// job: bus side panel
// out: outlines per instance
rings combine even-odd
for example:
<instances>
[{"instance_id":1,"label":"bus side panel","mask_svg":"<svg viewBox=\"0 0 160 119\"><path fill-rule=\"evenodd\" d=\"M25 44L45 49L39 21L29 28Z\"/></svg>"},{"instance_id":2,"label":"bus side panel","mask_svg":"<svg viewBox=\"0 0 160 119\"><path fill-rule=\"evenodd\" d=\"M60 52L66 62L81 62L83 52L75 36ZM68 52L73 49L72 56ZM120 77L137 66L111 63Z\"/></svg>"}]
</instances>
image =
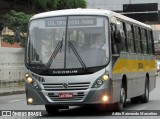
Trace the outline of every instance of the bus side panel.
<instances>
[{"instance_id":1,"label":"bus side panel","mask_svg":"<svg viewBox=\"0 0 160 119\"><path fill-rule=\"evenodd\" d=\"M112 81L113 87L112 92L113 98L113 102L115 102L119 101L119 96L121 85L122 79L124 75L126 75L127 81L127 98L130 98L138 96L143 95L145 90L145 78L147 73L149 73L150 83L150 91L154 89L155 87L155 65L153 57L150 61L150 57L142 55L142 54L137 55L133 54L132 56L130 53L128 58L126 54L121 54L121 55L114 65L113 68L113 76Z\"/></svg>"},{"instance_id":2,"label":"bus side panel","mask_svg":"<svg viewBox=\"0 0 160 119\"><path fill-rule=\"evenodd\" d=\"M122 82L122 79L125 74L126 76L126 77L130 75L129 68L129 60L127 60L128 58L128 54L124 53L122 53L114 65L112 71L113 69L113 75L112 73L113 77L112 79L113 81L113 90L112 88L113 92L112 91L113 95L113 102L118 102L120 98L120 90ZM126 83L131 86L130 88L129 86L130 90L129 92L130 92L132 88L132 84L132 80L127 80L127 81Z\"/></svg>"},{"instance_id":3,"label":"bus side panel","mask_svg":"<svg viewBox=\"0 0 160 119\"><path fill-rule=\"evenodd\" d=\"M150 64L150 68L151 72L149 74L149 88L151 92L156 86L156 74L155 76L156 69L155 71L156 67L155 56L150 56L151 63Z\"/></svg>"},{"instance_id":4,"label":"bus side panel","mask_svg":"<svg viewBox=\"0 0 160 119\"><path fill-rule=\"evenodd\" d=\"M131 72L135 74L135 77L133 77L133 85L134 85L133 89L133 93L134 93L132 97L130 98L135 97L145 94L144 93L145 85L145 78L146 74L145 69L145 61L147 60L144 60L144 55L142 54L137 54L137 58L134 63L135 67L136 67L137 71L133 72Z\"/></svg>"},{"instance_id":5,"label":"bus side panel","mask_svg":"<svg viewBox=\"0 0 160 119\"><path fill-rule=\"evenodd\" d=\"M116 75L113 75L112 84L112 101L110 102L114 103L119 101L120 99L120 95L121 81L123 80L117 78L121 76L119 75L120 76Z\"/></svg>"},{"instance_id":6,"label":"bus side panel","mask_svg":"<svg viewBox=\"0 0 160 119\"><path fill-rule=\"evenodd\" d=\"M127 76L127 98L130 98L134 96L135 94L136 96L135 92L136 94L136 90L139 90L137 88L135 89L134 83L136 83L137 79L137 65L135 64L137 64L136 60L137 58L137 54L129 54L129 58L128 56L129 59L125 59L128 60L128 65L130 74L128 75Z\"/></svg>"}]
</instances>

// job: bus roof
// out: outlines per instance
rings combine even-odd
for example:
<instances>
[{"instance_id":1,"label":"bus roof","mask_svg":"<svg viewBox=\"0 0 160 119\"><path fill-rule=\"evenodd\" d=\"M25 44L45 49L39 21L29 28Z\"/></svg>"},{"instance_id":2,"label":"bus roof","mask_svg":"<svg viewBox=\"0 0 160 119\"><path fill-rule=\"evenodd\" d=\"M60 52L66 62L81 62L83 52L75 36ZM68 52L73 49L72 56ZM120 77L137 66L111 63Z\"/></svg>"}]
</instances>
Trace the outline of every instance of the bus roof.
<instances>
[{"instance_id":1,"label":"bus roof","mask_svg":"<svg viewBox=\"0 0 160 119\"><path fill-rule=\"evenodd\" d=\"M151 26L138 21L131 18L125 16L118 13L113 12L113 11L101 9L86 9L78 8L76 9L70 9L60 10L45 12L34 15L30 20L32 20L42 18L57 16L73 15L95 15L104 16L108 16L109 18L113 16L117 17L130 22L143 26L149 28L151 28Z\"/></svg>"}]
</instances>

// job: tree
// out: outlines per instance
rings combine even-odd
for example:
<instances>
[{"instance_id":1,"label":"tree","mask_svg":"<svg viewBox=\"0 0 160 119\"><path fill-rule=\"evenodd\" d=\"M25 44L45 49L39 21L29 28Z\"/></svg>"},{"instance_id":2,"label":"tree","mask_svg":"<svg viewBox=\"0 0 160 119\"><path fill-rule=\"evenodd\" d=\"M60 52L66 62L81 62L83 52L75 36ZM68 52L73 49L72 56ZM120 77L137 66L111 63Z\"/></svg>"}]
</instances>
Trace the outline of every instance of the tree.
<instances>
[{"instance_id":1,"label":"tree","mask_svg":"<svg viewBox=\"0 0 160 119\"><path fill-rule=\"evenodd\" d=\"M86 0L1 0L7 2L8 2L8 3L10 7L10 9L15 9L16 11L16 7L19 6L25 6L30 9L31 8L32 10L31 11L37 10L44 11L56 10L59 9L57 10L64 9L79 8L79 7L82 8L86 8Z\"/></svg>"},{"instance_id":2,"label":"tree","mask_svg":"<svg viewBox=\"0 0 160 119\"><path fill-rule=\"evenodd\" d=\"M6 21L4 25L5 26L7 27L14 32L15 35L14 36L12 35L6 34L8 35L3 35L3 36L2 40L11 43L9 44L13 44L15 42L21 42L21 43L23 46L27 35L27 32L28 22L31 16L32 15L28 15L22 12L16 12L12 10L5 16L6 20Z\"/></svg>"},{"instance_id":3,"label":"tree","mask_svg":"<svg viewBox=\"0 0 160 119\"><path fill-rule=\"evenodd\" d=\"M29 0L29 4L31 4L32 8L41 9L47 11L52 10L54 10L59 9L57 10L64 9L79 8L79 7L82 8L86 8L86 0Z\"/></svg>"},{"instance_id":4,"label":"tree","mask_svg":"<svg viewBox=\"0 0 160 119\"><path fill-rule=\"evenodd\" d=\"M37 11L35 10L39 10L39 12L54 10L77 8L85 8L86 6L86 1L84 0L4 0L4 1L9 3L12 6L10 7L16 10L16 9L18 5L22 7L26 6L27 10L28 9L32 8L32 13L36 13ZM13 42L18 42L20 41L23 46L27 35L27 30L28 22L31 16L32 15L28 15L23 12L16 12L13 10L12 10L4 17L6 18L6 22L4 23L9 29L13 31L15 35L3 35L3 36L2 40L10 43L11 44L15 43ZM27 13L29 13L28 11Z\"/></svg>"},{"instance_id":5,"label":"tree","mask_svg":"<svg viewBox=\"0 0 160 119\"><path fill-rule=\"evenodd\" d=\"M61 10L59 9L65 9L78 8L86 8L86 1L84 0L57 0L57 9Z\"/></svg>"}]
</instances>

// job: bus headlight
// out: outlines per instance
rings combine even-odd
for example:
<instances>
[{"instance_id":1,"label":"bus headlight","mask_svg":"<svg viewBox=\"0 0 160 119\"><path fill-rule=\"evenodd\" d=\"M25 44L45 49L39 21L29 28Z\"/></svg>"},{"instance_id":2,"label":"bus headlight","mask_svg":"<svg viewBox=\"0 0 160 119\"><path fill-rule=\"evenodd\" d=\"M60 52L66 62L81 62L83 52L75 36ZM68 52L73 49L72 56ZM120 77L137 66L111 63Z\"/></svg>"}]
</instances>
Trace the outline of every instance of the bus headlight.
<instances>
[{"instance_id":1,"label":"bus headlight","mask_svg":"<svg viewBox=\"0 0 160 119\"><path fill-rule=\"evenodd\" d=\"M99 88L103 83L102 79L101 78L97 78L99 79L95 81L92 87L93 88Z\"/></svg>"},{"instance_id":2,"label":"bus headlight","mask_svg":"<svg viewBox=\"0 0 160 119\"><path fill-rule=\"evenodd\" d=\"M104 81L109 79L109 76L106 74L105 73L102 77L102 78Z\"/></svg>"},{"instance_id":3,"label":"bus headlight","mask_svg":"<svg viewBox=\"0 0 160 119\"><path fill-rule=\"evenodd\" d=\"M26 79L29 84L30 84L34 81L33 80L31 77L27 77Z\"/></svg>"},{"instance_id":4,"label":"bus headlight","mask_svg":"<svg viewBox=\"0 0 160 119\"><path fill-rule=\"evenodd\" d=\"M30 74L26 73L26 78L30 76L28 75Z\"/></svg>"},{"instance_id":5,"label":"bus headlight","mask_svg":"<svg viewBox=\"0 0 160 119\"><path fill-rule=\"evenodd\" d=\"M33 88L37 89L41 89L39 84L38 80L37 80L33 77L32 77L28 74L26 74L26 82L32 86Z\"/></svg>"},{"instance_id":6,"label":"bus headlight","mask_svg":"<svg viewBox=\"0 0 160 119\"><path fill-rule=\"evenodd\" d=\"M26 77L26 81L30 84L34 81L33 80L27 72L25 76Z\"/></svg>"},{"instance_id":7,"label":"bus headlight","mask_svg":"<svg viewBox=\"0 0 160 119\"><path fill-rule=\"evenodd\" d=\"M103 81L99 79L98 78L97 83L98 85L102 85Z\"/></svg>"},{"instance_id":8,"label":"bus headlight","mask_svg":"<svg viewBox=\"0 0 160 119\"><path fill-rule=\"evenodd\" d=\"M33 84L34 88L35 87L39 84L38 83L34 81Z\"/></svg>"},{"instance_id":9,"label":"bus headlight","mask_svg":"<svg viewBox=\"0 0 160 119\"><path fill-rule=\"evenodd\" d=\"M104 82L109 80L109 74L105 74L107 73L104 74L95 81L92 87L93 88L99 88L102 84L103 86Z\"/></svg>"}]
</instances>

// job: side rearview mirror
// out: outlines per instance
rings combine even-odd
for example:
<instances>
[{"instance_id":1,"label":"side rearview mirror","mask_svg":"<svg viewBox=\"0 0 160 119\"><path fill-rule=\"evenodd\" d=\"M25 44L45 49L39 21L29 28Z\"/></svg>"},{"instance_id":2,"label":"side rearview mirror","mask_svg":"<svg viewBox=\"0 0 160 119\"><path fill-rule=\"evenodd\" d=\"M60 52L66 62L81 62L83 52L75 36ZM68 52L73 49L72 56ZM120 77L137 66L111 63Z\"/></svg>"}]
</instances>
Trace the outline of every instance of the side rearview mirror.
<instances>
[{"instance_id":1,"label":"side rearview mirror","mask_svg":"<svg viewBox=\"0 0 160 119\"><path fill-rule=\"evenodd\" d=\"M117 43L121 43L121 34L119 30L115 30L114 32L115 42Z\"/></svg>"}]
</instances>

